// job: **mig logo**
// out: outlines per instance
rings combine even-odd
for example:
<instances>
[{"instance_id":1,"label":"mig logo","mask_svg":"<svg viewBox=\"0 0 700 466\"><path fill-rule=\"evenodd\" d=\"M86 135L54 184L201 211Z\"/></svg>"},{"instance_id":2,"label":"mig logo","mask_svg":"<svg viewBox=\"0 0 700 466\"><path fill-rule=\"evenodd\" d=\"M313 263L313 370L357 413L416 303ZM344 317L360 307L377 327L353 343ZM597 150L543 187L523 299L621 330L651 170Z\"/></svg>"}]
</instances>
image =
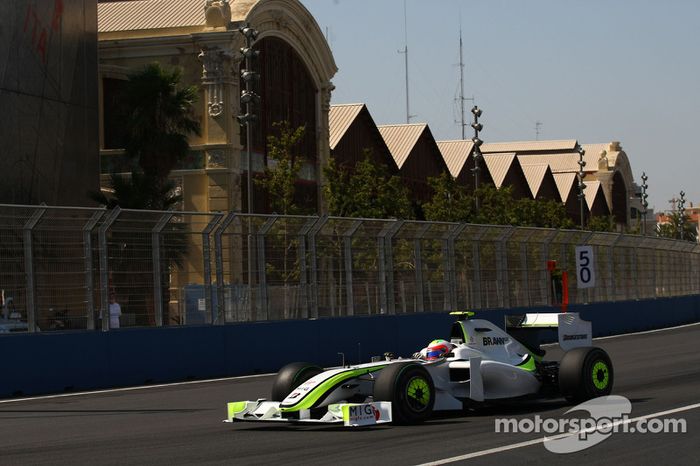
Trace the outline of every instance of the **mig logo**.
<instances>
[{"instance_id":1,"label":"mig logo","mask_svg":"<svg viewBox=\"0 0 700 466\"><path fill-rule=\"evenodd\" d=\"M357 405L349 406L348 411L348 416L349 420L352 425L366 425L378 422L381 416L381 412L371 404L363 404L361 405Z\"/></svg>"}]
</instances>

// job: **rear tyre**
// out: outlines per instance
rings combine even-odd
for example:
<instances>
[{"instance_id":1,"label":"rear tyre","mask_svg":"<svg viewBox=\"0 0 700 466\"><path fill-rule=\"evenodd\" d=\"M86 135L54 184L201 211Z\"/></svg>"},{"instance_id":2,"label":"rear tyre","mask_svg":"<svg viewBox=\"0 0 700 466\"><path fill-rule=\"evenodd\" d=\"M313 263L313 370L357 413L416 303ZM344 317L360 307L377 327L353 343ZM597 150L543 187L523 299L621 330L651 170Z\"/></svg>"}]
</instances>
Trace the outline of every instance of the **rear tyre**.
<instances>
[{"instance_id":1,"label":"rear tyre","mask_svg":"<svg viewBox=\"0 0 700 466\"><path fill-rule=\"evenodd\" d=\"M423 422L429 418L433 410L435 394L435 388L431 377L425 368L415 363L401 364L395 363L388 366L381 371L374 385L373 401L390 401L392 405L392 422L399 424L413 424Z\"/></svg>"},{"instance_id":2,"label":"rear tyre","mask_svg":"<svg viewBox=\"0 0 700 466\"><path fill-rule=\"evenodd\" d=\"M613 389L614 375L613 366L608 355L604 350L594 347L580 347L569 351L564 354L559 367L559 387L562 394L566 399L572 402L580 402L601 396L609 395Z\"/></svg>"},{"instance_id":3,"label":"rear tyre","mask_svg":"<svg viewBox=\"0 0 700 466\"><path fill-rule=\"evenodd\" d=\"M279 370L273 383L271 394L271 401L282 401L296 388L304 382L316 375L324 371L322 368L310 363L300 362L296 362L287 365Z\"/></svg>"}]
</instances>

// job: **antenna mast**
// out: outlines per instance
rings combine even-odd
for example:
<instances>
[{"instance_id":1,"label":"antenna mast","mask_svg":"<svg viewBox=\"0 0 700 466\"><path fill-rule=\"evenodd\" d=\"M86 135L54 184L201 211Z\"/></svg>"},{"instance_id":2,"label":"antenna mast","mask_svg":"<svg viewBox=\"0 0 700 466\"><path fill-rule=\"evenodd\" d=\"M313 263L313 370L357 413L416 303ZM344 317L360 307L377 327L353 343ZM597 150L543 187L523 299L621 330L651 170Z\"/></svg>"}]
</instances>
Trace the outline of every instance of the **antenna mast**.
<instances>
[{"instance_id":1,"label":"antenna mast","mask_svg":"<svg viewBox=\"0 0 700 466\"><path fill-rule=\"evenodd\" d=\"M408 58L407 35L407 13L406 0L404 0L404 20L405 42L405 46L403 51L399 50L397 53L404 54L405 62L405 86L406 108L406 124L410 124L410 120L414 115L410 115L409 96L409 87L408 64Z\"/></svg>"},{"instance_id":2,"label":"antenna mast","mask_svg":"<svg viewBox=\"0 0 700 466\"><path fill-rule=\"evenodd\" d=\"M462 32L461 17L461 11L460 14L459 43L459 51L460 59L459 63L460 73L460 93L459 97L460 105L460 115L461 137L462 141L466 139L465 128L470 124L465 121L465 101L468 100L475 101L474 97L468 98L464 98L464 74L463 47Z\"/></svg>"}]
</instances>

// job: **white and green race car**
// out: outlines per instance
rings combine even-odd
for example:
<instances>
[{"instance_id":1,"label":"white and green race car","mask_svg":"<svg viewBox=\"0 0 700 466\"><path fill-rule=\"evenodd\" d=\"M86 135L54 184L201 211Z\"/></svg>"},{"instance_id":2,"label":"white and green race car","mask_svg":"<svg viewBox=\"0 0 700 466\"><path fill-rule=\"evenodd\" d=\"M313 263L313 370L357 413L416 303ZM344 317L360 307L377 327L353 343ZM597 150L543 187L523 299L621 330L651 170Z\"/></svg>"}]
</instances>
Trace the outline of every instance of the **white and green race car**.
<instances>
[{"instance_id":1,"label":"white and green race car","mask_svg":"<svg viewBox=\"0 0 700 466\"><path fill-rule=\"evenodd\" d=\"M577 402L610 394L613 386L613 368L610 358L604 350L592 346L591 322L582 321L577 313L543 313L506 316L506 332L487 320L473 318L473 312L462 312L452 326L450 337L451 352L435 360L420 359L418 352L413 358L396 358L391 355L369 363L324 370L310 363L292 363L282 368L275 377L270 400L229 402L226 422L247 421L269 421L307 423L341 423L347 426L364 426L391 422L405 424L426 421L434 411L459 410L488 401L529 397L564 397L570 401ZM560 361L545 361L538 333L547 328L558 328L558 343L565 352Z\"/></svg>"}]
</instances>

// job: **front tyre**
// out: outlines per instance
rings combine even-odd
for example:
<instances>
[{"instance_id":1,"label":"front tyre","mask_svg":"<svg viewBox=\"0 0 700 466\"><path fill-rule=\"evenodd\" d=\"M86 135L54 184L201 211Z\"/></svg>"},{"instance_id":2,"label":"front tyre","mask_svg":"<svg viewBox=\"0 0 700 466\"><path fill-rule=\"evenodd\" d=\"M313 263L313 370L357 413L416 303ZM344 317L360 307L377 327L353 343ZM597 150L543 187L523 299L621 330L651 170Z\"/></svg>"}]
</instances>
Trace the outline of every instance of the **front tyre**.
<instances>
[{"instance_id":1,"label":"front tyre","mask_svg":"<svg viewBox=\"0 0 700 466\"><path fill-rule=\"evenodd\" d=\"M282 401L296 388L304 382L316 375L324 371L322 368L310 363L300 362L296 362L287 365L280 369L277 374L273 383L271 394L271 401Z\"/></svg>"},{"instance_id":2,"label":"front tyre","mask_svg":"<svg viewBox=\"0 0 700 466\"><path fill-rule=\"evenodd\" d=\"M428 419L432 413L434 404L435 390L432 379L426 369L419 364L413 363L402 364L396 363L388 366L381 371L374 384L373 401L390 401L392 405L392 422L399 424L413 424L422 422Z\"/></svg>"},{"instance_id":3,"label":"front tyre","mask_svg":"<svg viewBox=\"0 0 700 466\"><path fill-rule=\"evenodd\" d=\"M604 350L594 347L580 347L569 351L564 354L559 367L559 385L561 393L568 400L574 402L582 402L597 397L610 395L613 387L614 377L613 365L608 355Z\"/></svg>"}]
</instances>

